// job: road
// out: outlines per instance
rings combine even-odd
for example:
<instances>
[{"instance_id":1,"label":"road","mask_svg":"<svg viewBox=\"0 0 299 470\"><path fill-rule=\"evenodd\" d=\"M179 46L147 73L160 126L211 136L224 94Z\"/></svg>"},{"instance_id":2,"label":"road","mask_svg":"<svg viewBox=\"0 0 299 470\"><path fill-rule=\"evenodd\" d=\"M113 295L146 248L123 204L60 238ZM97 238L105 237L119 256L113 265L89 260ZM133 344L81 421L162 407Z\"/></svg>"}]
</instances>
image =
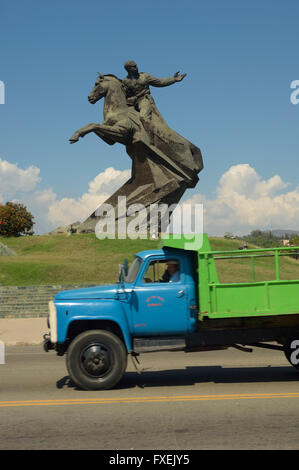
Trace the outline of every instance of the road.
<instances>
[{"instance_id":1,"label":"road","mask_svg":"<svg viewBox=\"0 0 299 470\"><path fill-rule=\"evenodd\" d=\"M59 357L52 351L48 353L43 352L40 346L6 348L6 364L0 366L0 430L1 434L0 449L111 449L125 450L166 449L173 450L196 449L299 449L299 373L289 365L281 352L255 349L252 354L233 350L186 354L181 352L171 352L144 354L141 358L142 375L137 375L130 361L125 377L116 389L102 392L89 392L76 389L67 376L64 357Z\"/></svg>"}]
</instances>

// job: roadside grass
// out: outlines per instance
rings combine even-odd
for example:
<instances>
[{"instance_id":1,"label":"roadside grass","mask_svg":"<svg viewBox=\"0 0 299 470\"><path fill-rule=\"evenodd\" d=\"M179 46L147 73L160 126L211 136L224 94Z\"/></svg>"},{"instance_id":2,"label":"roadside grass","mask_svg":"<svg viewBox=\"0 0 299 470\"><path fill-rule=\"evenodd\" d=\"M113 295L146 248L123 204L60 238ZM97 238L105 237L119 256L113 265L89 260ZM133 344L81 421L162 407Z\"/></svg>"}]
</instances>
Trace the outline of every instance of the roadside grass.
<instances>
[{"instance_id":1,"label":"roadside grass","mask_svg":"<svg viewBox=\"0 0 299 470\"><path fill-rule=\"evenodd\" d=\"M135 253L140 251L156 249L161 246L161 241L143 240L112 240L108 239L99 240L92 234L82 234L69 236L61 235L6 238L0 237L0 241L17 253L16 257L0 257L0 285L20 286L37 285L46 285L105 284L117 282L118 274L118 265L126 258L132 263ZM220 282L244 282L252 280L252 273L249 259L218 260L216 264ZM274 258L256 258L255 263L256 280L268 280L275 279ZM281 279L299 279L299 261L289 257L283 257L280 261ZM212 250L237 250L240 244L240 240L230 240L219 237L210 237ZM256 248L252 244L248 248Z\"/></svg>"}]
</instances>

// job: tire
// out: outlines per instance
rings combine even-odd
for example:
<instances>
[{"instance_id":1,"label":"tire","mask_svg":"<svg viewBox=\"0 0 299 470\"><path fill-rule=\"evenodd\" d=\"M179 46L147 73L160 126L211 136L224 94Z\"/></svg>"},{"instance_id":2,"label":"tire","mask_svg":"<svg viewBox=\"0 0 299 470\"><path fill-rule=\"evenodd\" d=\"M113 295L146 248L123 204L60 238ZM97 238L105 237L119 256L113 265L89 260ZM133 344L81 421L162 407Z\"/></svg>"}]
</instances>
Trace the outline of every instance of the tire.
<instances>
[{"instance_id":1,"label":"tire","mask_svg":"<svg viewBox=\"0 0 299 470\"><path fill-rule=\"evenodd\" d=\"M89 330L80 334L73 340L68 349L66 360L67 369L72 380L76 385L86 390L105 390L114 387L122 378L126 369L127 363L127 352L124 343L114 334L108 331L102 330Z\"/></svg>"},{"instance_id":2,"label":"tire","mask_svg":"<svg viewBox=\"0 0 299 470\"><path fill-rule=\"evenodd\" d=\"M284 348L284 352L285 356L288 361L293 367L299 371L299 341L298 339L296 340L289 340L285 343ZM297 341L298 344L291 347L293 341ZM298 363L297 365L294 361L294 358L296 362L298 359ZM298 353L295 352L298 351Z\"/></svg>"}]
</instances>

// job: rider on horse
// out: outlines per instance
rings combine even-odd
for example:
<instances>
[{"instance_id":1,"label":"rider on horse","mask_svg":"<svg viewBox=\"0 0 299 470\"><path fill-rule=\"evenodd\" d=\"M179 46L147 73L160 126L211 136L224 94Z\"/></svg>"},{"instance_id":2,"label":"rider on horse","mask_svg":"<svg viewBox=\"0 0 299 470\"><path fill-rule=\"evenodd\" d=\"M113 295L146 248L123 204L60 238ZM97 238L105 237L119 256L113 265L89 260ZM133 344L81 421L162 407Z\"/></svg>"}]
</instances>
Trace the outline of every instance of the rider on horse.
<instances>
[{"instance_id":1,"label":"rider on horse","mask_svg":"<svg viewBox=\"0 0 299 470\"><path fill-rule=\"evenodd\" d=\"M128 73L127 77L122 80L126 95L128 106L134 106L135 109L140 112L140 119L146 121L151 121L152 113L155 104L150 92L150 86L159 87L166 87L182 80L187 74L179 74L179 72L175 73L173 77L161 79L152 76L146 73L139 73L137 65L134 61L130 60L123 64Z\"/></svg>"}]
</instances>

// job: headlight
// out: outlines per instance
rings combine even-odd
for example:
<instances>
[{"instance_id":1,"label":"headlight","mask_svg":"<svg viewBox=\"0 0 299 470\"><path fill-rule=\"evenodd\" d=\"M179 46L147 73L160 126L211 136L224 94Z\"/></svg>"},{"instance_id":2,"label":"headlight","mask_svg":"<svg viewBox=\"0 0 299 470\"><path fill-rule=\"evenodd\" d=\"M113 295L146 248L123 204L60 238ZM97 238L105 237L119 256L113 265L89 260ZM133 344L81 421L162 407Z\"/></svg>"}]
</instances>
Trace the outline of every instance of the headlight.
<instances>
[{"instance_id":1,"label":"headlight","mask_svg":"<svg viewBox=\"0 0 299 470\"><path fill-rule=\"evenodd\" d=\"M50 301L49 304L49 316L50 332L50 336L52 344L57 342L57 313L56 308L53 301Z\"/></svg>"}]
</instances>

